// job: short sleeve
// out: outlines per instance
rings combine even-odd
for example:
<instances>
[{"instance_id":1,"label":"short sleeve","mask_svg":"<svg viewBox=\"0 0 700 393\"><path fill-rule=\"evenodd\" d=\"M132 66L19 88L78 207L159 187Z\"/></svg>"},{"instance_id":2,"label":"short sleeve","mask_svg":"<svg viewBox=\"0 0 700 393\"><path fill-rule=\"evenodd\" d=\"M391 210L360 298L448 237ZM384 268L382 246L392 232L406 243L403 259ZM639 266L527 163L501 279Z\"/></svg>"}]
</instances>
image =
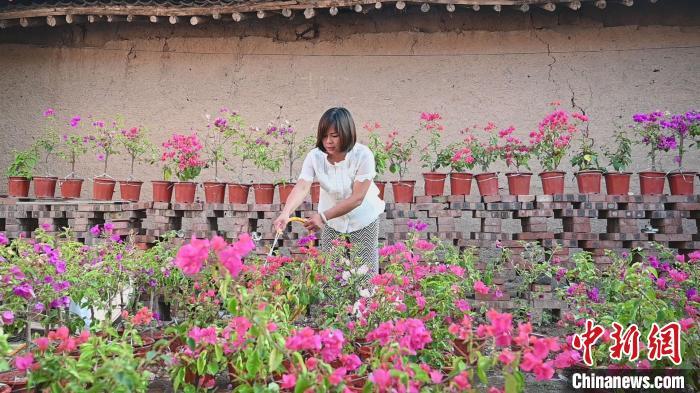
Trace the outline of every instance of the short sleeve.
<instances>
[{"instance_id":1,"label":"short sleeve","mask_svg":"<svg viewBox=\"0 0 700 393\"><path fill-rule=\"evenodd\" d=\"M367 147L360 156L360 160L357 172L355 176L355 181L360 181L373 180L376 175L375 165L375 161L373 153Z\"/></svg>"},{"instance_id":2,"label":"short sleeve","mask_svg":"<svg viewBox=\"0 0 700 393\"><path fill-rule=\"evenodd\" d=\"M313 167L313 150L306 155L304 160L299 178L299 180L303 180L313 182L315 175L315 171Z\"/></svg>"}]
</instances>

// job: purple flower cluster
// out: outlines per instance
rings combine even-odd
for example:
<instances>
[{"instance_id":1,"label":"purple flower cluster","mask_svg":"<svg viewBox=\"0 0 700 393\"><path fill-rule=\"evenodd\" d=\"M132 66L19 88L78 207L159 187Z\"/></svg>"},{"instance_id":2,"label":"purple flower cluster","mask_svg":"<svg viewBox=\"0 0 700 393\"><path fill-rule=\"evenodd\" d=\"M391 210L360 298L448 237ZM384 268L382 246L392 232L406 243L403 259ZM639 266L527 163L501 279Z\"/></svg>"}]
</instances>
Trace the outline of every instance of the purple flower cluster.
<instances>
[{"instance_id":1,"label":"purple flower cluster","mask_svg":"<svg viewBox=\"0 0 700 393\"><path fill-rule=\"evenodd\" d=\"M300 247L304 247L309 245L309 244L313 245L313 242L318 239L317 238L314 233L309 235L298 240L297 245Z\"/></svg>"},{"instance_id":2,"label":"purple flower cluster","mask_svg":"<svg viewBox=\"0 0 700 393\"><path fill-rule=\"evenodd\" d=\"M409 220L407 225L409 229L419 232L421 232L427 229L428 228L428 224L419 220Z\"/></svg>"}]
</instances>

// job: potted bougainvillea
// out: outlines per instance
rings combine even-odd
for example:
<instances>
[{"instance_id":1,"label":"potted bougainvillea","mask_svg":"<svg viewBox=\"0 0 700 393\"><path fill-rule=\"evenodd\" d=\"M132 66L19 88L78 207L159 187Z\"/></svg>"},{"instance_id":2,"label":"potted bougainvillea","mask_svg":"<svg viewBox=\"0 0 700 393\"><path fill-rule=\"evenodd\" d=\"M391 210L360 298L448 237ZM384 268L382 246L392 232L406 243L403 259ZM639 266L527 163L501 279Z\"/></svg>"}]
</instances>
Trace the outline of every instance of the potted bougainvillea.
<instances>
[{"instance_id":1,"label":"potted bougainvillea","mask_svg":"<svg viewBox=\"0 0 700 393\"><path fill-rule=\"evenodd\" d=\"M196 191L197 183L193 182L199 175L202 169L206 164L200 157L200 152L203 147L196 132L189 135L175 134L167 141L163 145L164 150L161 160L167 163L164 170L165 179L169 180L173 173L179 181L174 184L175 202L180 203L190 203L194 202Z\"/></svg>"},{"instance_id":2,"label":"potted bougainvillea","mask_svg":"<svg viewBox=\"0 0 700 393\"><path fill-rule=\"evenodd\" d=\"M499 191L498 178L498 174L490 171L491 165L498 159L500 155L497 136L492 132L497 128L493 122L489 122L483 129L487 138L487 142L482 141L477 137L472 138L470 146L475 162L481 169L481 173L477 174L475 177L479 191L482 196L486 196L497 195Z\"/></svg>"},{"instance_id":3,"label":"potted bougainvillea","mask_svg":"<svg viewBox=\"0 0 700 393\"><path fill-rule=\"evenodd\" d=\"M615 135L615 149L604 149L604 154L614 171L607 171L604 176L605 180L607 195L628 195L630 188L630 183L631 173L623 171L631 164L631 141L623 130L619 130Z\"/></svg>"},{"instance_id":4,"label":"potted bougainvillea","mask_svg":"<svg viewBox=\"0 0 700 393\"><path fill-rule=\"evenodd\" d=\"M520 139L512 134L516 129L512 126L498 132L499 137L503 142L503 146L499 149L501 156L505 161L507 168L515 168L515 172L509 172L505 174L508 180L509 192L512 195L528 195L530 192L530 180L533 173L521 170L522 168L529 169L529 162L531 155L530 148L523 143Z\"/></svg>"},{"instance_id":5,"label":"potted bougainvillea","mask_svg":"<svg viewBox=\"0 0 700 393\"><path fill-rule=\"evenodd\" d=\"M570 148L573 137L578 131L578 126L583 123L588 122L588 116L576 112L571 114L559 108L559 102L552 103L554 110L546 116L538 125L538 130L530 132L530 141L531 147L543 170L539 175L541 179L544 195L563 194L564 188L565 172L558 170L560 164Z\"/></svg>"},{"instance_id":6,"label":"potted bougainvillea","mask_svg":"<svg viewBox=\"0 0 700 393\"><path fill-rule=\"evenodd\" d=\"M399 181L392 181L392 189L395 203L413 203L414 190L415 184L415 180L403 180L408 170L408 164L411 160L413 151L417 145L415 135L412 135L404 141L400 141L396 139L398 135L398 131L394 130L388 135L388 139L385 145L385 149L389 158L389 171L399 175Z\"/></svg>"},{"instance_id":7,"label":"potted bougainvillea","mask_svg":"<svg viewBox=\"0 0 700 393\"><path fill-rule=\"evenodd\" d=\"M130 171L128 180L119 180L121 199L129 201L139 201L141 189L143 182L134 179L134 168L135 162L145 160L154 155L155 149L153 145L147 138L147 131L142 127L132 127L128 129L123 129L120 133L116 135L117 141L124 149L130 158Z\"/></svg>"},{"instance_id":8,"label":"potted bougainvillea","mask_svg":"<svg viewBox=\"0 0 700 393\"><path fill-rule=\"evenodd\" d=\"M87 153L89 144L95 136L81 136L74 133L69 134L62 134L58 148L58 157L70 164L71 172L59 181L61 196L65 199L69 199L80 198L81 194L82 186L84 179L76 176L76 164L78 159L82 156ZM74 116L70 121L70 126L73 130L77 129L80 123L80 116ZM47 109L44 115L48 116L49 111L53 116L53 110Z\"/></svg>"},{"instance_id":9,"label":"potted bougainvillea","mask_svg":"<svg viewBox=\"0 0 700 393\"><path fill-rule=\"evenodd\" d=\"M697 172L693 171L684 170L683 165L683 160L687 149L693 147L693 137L700 133L700 113L696 111L690 111L685 113L672 115L669 119L661 120L661 127L670 132L670 137L675 138L677 154L673 158L678 167L672 171L667 175L669 183L669 187L672 195L693 195L694 191L694 180Z\"/></svg>"},{"instance_id":10,"label":"potted bougainvillea","mask_svg":"<svg viewBox=\"0 0 700 393\"><path fill-rule=\"evenodd\" d=\"M95 120L92 124L95 129L94 138L90 138L96 153L97 160L104 162L103 173L97 176L93 180L93 199L107 201L112 199L116 183L116 180L108 174L108 163L110 157L119 153L117 149L116 138L117 134L122 127L123 119L117 119L108 124L101 120Z\"/></svg>"},{"instance_id":11,"label":"potted bougainvillea","mask_svg":"<svg viewBox=\"0 0 700 393\"><path fill-rule=\"evenodd\" d=\"M50 158L55 154L58 147L59 141L58 135L56 129L56 120L54 110L48 109L44 112L44 116L47 123L45 127L44 134L37 140L36 147L42 151L44 158L43 162L44 166L45 176L35 176L33 180L34 186L34 191L36 198L53 198L55 194L56 185L58 178L50 173L52 165L49 162Z\"/></svg>"},{"instance_id":12,"label":"potted bougainvillea","mask_svg":"<svg viewBox=\"0 0 700 393\"><path fill-rule=\"evenodd\" d=\"M598 162L598 153L594 148L594 139L583 136L581 143L581 148L577 154L572 157L571 161L571 165L580 169L575 174L579 192L584 194L593 193L600 193L600 188L602 177L602 171Z\"/></svg>"},{"instance_id":13,"label":"potted bougainvillea","mask_svg":"<svg viewBox=\"0 0 700 393\"><path fill-rule=\"evenodd\" d=\"M368 148L372 151L375 161L375 169L378 176L384 175L388 168L389 156L387 152L385 143L382 140L378 130L381 128L381 124L377 122L365 124L363 128L368 131L369 139ZM378 180L373 181L379 190L379 196L383 201L386 181Z\"/></svg>"},{"instance_id":14,"label":"potted bougainvillea","mask_svg":"<svg viewBox=\"0 0 700 393\"><path fill-rule=\"evenodd\" d=\"M633 128L640 138L637 142L648 148L648 155L651 161L651 169L639 171L640 191L642 195L656 195L663 194L665 179L664 181L665 174L661 169L658 156L661 151L666 152L676 148L676 139L672 136L668 136L663 134L660 122L665 118L665 113L658 111L647 113L636 113L632 118L635 124Z\"/></svg>"},{"instance_id":15,"label":"potted bougainvillea","mask_svg":"<svg viewBox=\"0 0 700 393\"><path fill-rule=\"evenodd\" d=\"M279 193L279 200L282 204L286 203L288 197L295 186L294 177L294 164L298 161L303 158L313 145L315 140L313 136L308 136L302 139L298 133L292 126L289 120L283 119L279 116L275 121L269 123L266 132L267 135L272 136L277 145L283 163L285 161L288 171L288 175L277 182ZM321 189L316 189L319 193Z\"/></svg>"},{"instance_id":16,"label":"potted bougainvillea","mask_svg":"<svg viewBox=\"0 0 700 393\"><path fill-rule=\"evenodd\" d=\"M425 185L425 196L441 196L444 192L444 186L447 174L437 172L440 168L449 166L450 159L452 158L450 149L443 147L442 143L444 127L439 122L441 116L437 113L432 113L422 112L420 126L418 130L418 135L423 135L426 133L430 135L428 143L423 146L421 158L422 166L429 171L423 174Z\"/></svg>"}]
</instances>

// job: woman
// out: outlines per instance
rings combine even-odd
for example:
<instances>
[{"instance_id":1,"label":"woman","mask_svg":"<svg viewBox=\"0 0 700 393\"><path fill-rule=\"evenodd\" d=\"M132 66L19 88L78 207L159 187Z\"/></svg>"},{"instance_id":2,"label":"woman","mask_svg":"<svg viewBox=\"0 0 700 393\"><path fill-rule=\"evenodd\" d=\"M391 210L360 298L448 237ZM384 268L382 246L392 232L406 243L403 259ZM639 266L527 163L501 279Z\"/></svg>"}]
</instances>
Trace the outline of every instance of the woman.
<instances>
[{"instance_id":1,"label":"woman","mask_svg":"<svg viewBox=\"0 0 700 393\"><path fill-rule=\"evenodd\" d=\"M331 108L324 113L319 122L317 133L316 147L308 153L304 161L298 181L290 194L282 212L273 224L273 230L283 231L291 215L304 200L310 190L314 177L320 184L320 198L318 206L318 212L309 217L304 225L311 232L321 232L320 242L322 251L330 251L334 240L346 235L352 245L352 258L360 258L367 269L367 279L378 273L378 245L379 217L385 208L385 202L379 198L379 190L372 180L376 176L374 156L367 146L357 143L355 124L349 111L344 108Z\"/></svg>"}]
</instances>

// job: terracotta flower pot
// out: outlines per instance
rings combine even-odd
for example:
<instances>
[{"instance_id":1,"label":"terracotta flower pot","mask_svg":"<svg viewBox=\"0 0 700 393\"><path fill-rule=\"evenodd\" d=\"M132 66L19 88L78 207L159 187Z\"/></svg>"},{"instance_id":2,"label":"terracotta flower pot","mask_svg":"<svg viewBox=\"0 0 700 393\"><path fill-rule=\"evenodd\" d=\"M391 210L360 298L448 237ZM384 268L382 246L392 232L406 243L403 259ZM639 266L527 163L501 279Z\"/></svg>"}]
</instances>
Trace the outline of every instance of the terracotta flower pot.
<instances>
[{"instance_id":1,"label":"terracotta flower pot","mask_svg":"<svg viewBox=\"0 0 700 393\"><path fill-rule=\"evenodd\" d=\"M415 186L415 181L393 181L391 182L393 193L395 203L413 203L414 190Z\"/></svg>"},{"instance_id":2,"label":"terracotta flower pot","mask_svg":"<svg viewBox=\"0 0 700 393\"><path fill-rule=\"evenodd\" d=\"M116 182L115 180L107 178L95 178L93 181L93 199L95 200L108 201L112 200Z\"/></svg>"},{"instance_id":3,"label":"terracotta flower pot","mask_svg":"<svg viewBox=\"0 0 700 393\"><path fill-rule=\"evenodd\" d=\"M61 195L64 199L73 199L80 198L82 189L83 179L67 178L69 179L60 179L59 183Z\"/></svg>"},{"instance_id":4,"label":"terracotta flower pot","mask_svg":"<svg viewBox=\"0 0 700 393\"><path fill-rule=\"evenodd\" d=\"M498 195L498 177L496 173L491 172L487 173L482 173L475 176L480 194L484 196Z\"/></svg>"},{"instance_id":5,"label":"terracotta flower pot","mask_svg":"<svg viewBox=\"0 0 700 393\"><path fill-rule=\"evenodd\" d=\"M278 186L280 202L281 204L285 204L295 185L295 183L283 183Z\"/></svg>"},{"instance_id":6,"label":"terracotta flower pot","mask_svg":"<svg viewBox=\"0 0 700 393\"><path fill-rule=\"evenodd\" d=\"M246 204L248 200L249 188L251 186L243 184L229 183L228 186L228 195L229 195L228 199L229 203L234 204Z\"/></svg>"},{"instance_id":7,"label":"terracotta flower pot","mask_svg":"<svg viewBox=\"0 0 700 393\"><path fill-rule=\"evenodd\" d=\"M136 202L140 200L140 194L143 182L141 181L120 181L119 183L121 200Z\"/></svg>"},{"instance_id":8,"label":"terracotta flower pot","mask_svg":"<svg viewBox=\"0 0 700 393\"><path fill-rule=\"evenodd\" d=\"M674 172L667 175L669 183L669 187L672 195L694 195L694 179L696 175L696 172Z\"/></svg>"},{"instance_id":9,"label":"terracotta flower pot","mask_svg":"<svg viewBox=\"0 0 700 393\"><path fill-rule=\"evenodd\" d=\"M29 193L30 184L31 180L23 177L13 177L8 177L8 192L9 196L14 197L28 197Z\"/></svg>"},{"instance_id":10,"label":"terracotta flower pot","mask_svg":"<svg viewBox=\"0 0 700 393\"><path fill-rule=\"evenodd\" d=\"M447 174L432 172L427 173L423 173L424 180L425 184L425 196L439 196L443 195L444 191L444 187L445 181Z\"/></svg>"},{"instance_id":11,"label":"terracotta flower pot","mask_svg":"<svg viewBox=\"0 0 700 393\"><path fill-rule=\"evenodd\" d=\"M665 173L656 171L645 171L639 172L640 190L641 195L659 195L663 194L665 181Z\"/></svg>"},{"instance_id":12,"label":"terracotta flower pot","mask_svg":"<svg viewBox=\"0 0 700 393\"><path fill-rule=\"evenodd\" d=\"M470 192L473 175L470 173L464 173L454 172L450 174L450 181L451 195L470 195Z\"/></svg>"},{"instance_id":13,"label":"terracotta flower pot","mask_svg":"<svg viewBox=\"0 0 700 393\"><path fill-rule=\"evenodd\" d=\"M542 184L543 192L545 195L564 194L564 183L566 172L560 171L547 171L539 174Z\"/></svg>"},{"instance_id":14,"label":"terracotta flower pot","mask_svg":"<svg viewBox=\"0 0 700 393\"><path fill-rule=\"evenodd\" d=\"M379 191L379 198L383 200L384 200L384 195L386 183L385 181L375 181L375 185L376 185Z\"/></svg>"},{"instance_id":15,"label":"terracotta flower pot","mask_svg":"<svg viewBox=\"0 0 700 393\"><path fill-rule=\"evenodd\" d=\"M583 171L580 171L575 174L577 182L579 193L584 194L599 194L601 188L602 172L597 170L587 170Z\"/></svg>"},{"instance_id":16,"label":"terracotta flower pot","mask_svg":"<svg viewBox=\"0 0 700 393\"><path fill-rule=\"evenodd\" d=\"M218 182L205 182L203 183L205 195L205 201L208 203L216 203L220 204L224 203L225 197L226 187L226 183Z\"/></svg>"},{"instance_id":17,"label":"terracotta flower pot","mask_svg":"<svg viewBox=\"0 0 700 393\"><path fill-rule=\"evenodd\" d=\"M609 172L604 175L605 179L606 189L607 195L628 195L630 189L630 185L631 173L627 172Z\"/></svg>"},{"instance_id":18,"label":"terracotta flower pot","mask_svg":"<svg viewBox=\"0 0 700 393\"><path fill-rule=\"evenodd\" d=\"M193 203L195 198L197 183L191 182L174 182L174 189L175 203Z\"/></svg>"},{"instance_id":19,"label":"terracotta flower pot","mask_svg":"<svg viewBox=\"0 0 700 393\"><path fill-rule=\"evenodd\" d=\"M514 173L506 173L507 181L508 179L509 193L511 195L530 195L530 185L532 173L526 172L516 172Z\"/></svg>"},{"instance_id":20,"label":"terracotta flower pot","mask_svg":"<svg viewBox=\"0 0 700 393\"><path fill-rule=\"evenodd\" d=\"M54 198L57 180L57 177L33 177L34 193L36 198Z\"/></svg>"},{"instance_id":21,"label":"terracotta flower pot","mask_svg":"<svg viewBox=\"0 0 700 393\"><path fill-rule=\"evenodd\" d=\"M264 184L253 184L254 195L256 204L272 204L273 202L275 186L274 184L262 183Z\"/></svg>"},{"instance_id":22,"label":"terracotta flower pot","mask_svg":"<svg viewBox=\"0 0 700 393\"><path fill-rule=\"evenodd\" d=\"M310 194L311 192L311 199L312 203L316 204L319 203L320 197L320 183L316 182L312 183Z\"/></svg>"},{"instance_id":23,"label":"terracotta flower pot","mask_svg":"<svg viewBox=\"0 0 700 393\"><path fill-rule=\"evenodd\" d=\"M169 203L171 200L173 192L173 182L167 181L151 181L153 189L153 202L164 202Z\"/></svg>"}]
</instances>

